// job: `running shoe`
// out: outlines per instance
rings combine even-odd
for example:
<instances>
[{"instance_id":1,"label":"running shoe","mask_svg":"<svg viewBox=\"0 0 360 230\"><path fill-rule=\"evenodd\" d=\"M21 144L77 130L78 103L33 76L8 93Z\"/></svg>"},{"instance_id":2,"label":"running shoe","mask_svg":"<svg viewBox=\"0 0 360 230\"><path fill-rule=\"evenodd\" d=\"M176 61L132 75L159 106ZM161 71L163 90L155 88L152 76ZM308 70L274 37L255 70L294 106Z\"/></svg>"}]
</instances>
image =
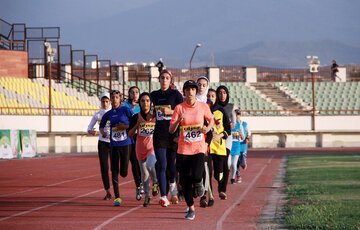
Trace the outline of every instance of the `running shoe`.
<instances>
[{"instance_id":1,"label":"running shoe","mask_svg":"<svg viewBox=\"0 0 360 230\"><path fill-rule=\"evenodd\" d=\"M143 204L144 207L146 207L150 205L150 196L146 196L145 199L145 200Z\"/></svg>"},{"instance_id":2,"label":"running shoe","mask_svg":"<svg viewBox=\"0 0 360 230\"><path fill-rule=\"evenodd\" d=\"M219 195L220 199L225 200L227 199L227 196L225 192L220 192Z\"/></svg>"},{"instance_id":3,"label":"running shoe","mask_svg":"<svg viewBox=\"0 0 360 230\"><path fill-rule=\"evenodd\" d=\"M145 194L143 183L140 183L140 194Z\"/></svg>"},{"instance_id":4,"label":"running shoe","mask_svg":"<svg viewBox=\"0 0 360 230\"><path fill-rule=\"evenodd\" d=\"M161 197L159 203L162 207L168 207L166 206L170 205L170 203L166 197Z\"/></svg>"},{"instance_id":5,"label":"running shoe","mask_svg":"<svg viewBox=\"0 0 360 230\"><path fill-rule=\"evenodd\" d=\"M197 197L202 197L204 195L205 191L204 187L202 183L196 183L194 186L194 195L195 199Z\"/></svg>"},{"instance_id":6,"label":"running shoe","mask_svg":"<svg viewBox=\"0 0 360 230\"><path fill-rule=\"evenodd\" d=\"M236 180L235 179L231 179L231 184L235 184L236 182Z\"/></svg>"},{"instance_id":7,"label":"running shoe","mask_svg":"<svg viewBox=\"0 0 360 230\"><path fill-rule=\"evenodd\" d=\"M208 203L208 207L212 207L214 204L214 199L209 199Z\"/></svg>"},{"instance_id":8,"label":"running shoe","mask_svg":"<svg viewBox=\"0 0 360 230\"><path fill-rule=\"evenodd\" d=\"M136 198L139 202L141 200L142 196L141 192L140 191L140 187L137 187L136 190Z\"/></svg>"},{"instance_id":9,"label":"running shoe","mask_svg":"<svg viewBox=\"0 0 360 230\"><path fill-rule=\"evenodd\" d=\"M171 183L169 185L169 189L171 196L176 196L178 192L176 182Z\"/></svg>"},{"instance_id":10,"label":"running shoe","mask_svg":"<svg viewBox=\"0 0 360 230\"><path fill-rule=\"evenodd\" d=\"M175 196L171 196L171 203L174 204L178 204L179 200L177 195L173 195Z\"/></svg>"},{"instance_id":11,"label":"running shoe","mask_svg":"<svg viewBox=\"0 0 360 230\"><path fill-rule=\"evenodd\" d=\"M114 201L114 206L120 206L122 201L122 199L120 198L116 198Z\"/></svg>"},{"instance_id":12,"label":"running shoe","mask_svg":"<svg viewBox=\"0 0 360 230\"><path fill-rule=\"evenodd\" d=\"M110 195L112 194L107 192L104 198L102 199L105 200L110 200L112 196Z\"/></svg>"},{"instance_id":13,"label":"running shoe","mask_svg":"<svg viewBox=\"0 0 360 230\"><path fill-rule=\"evenodd\" d=\"M236 183L242 183L242 178L240 177L238 177L236 181Z\"/></svg>"},{"instance_id":14,"label":"running shoe","mask_svg":"<svg viewBox=\"0 0 360 230\"><path fill-rule=\"evenodd\" d=\"M154 197L158 195L159 193L159 184L158 183L154 183L152 187L152 194Z\"/></svg>"},{"instance_id":15,"label":"running shoe","mask_svg":"<svg viewBox=\"0 0 360 230\"><path fill-rule=\"evenodd\" d=\"M205 195L201 197L200 202L200 207L206 208L204 207L208 206L208 202L206 200L206 196Z\"/></svg>"},{"instance_id":16,"label":"running shoe","mask_svg":"<svg viewBox=\"0 0 360 230\"><path fill-rule=\"evenodd\" d=\"M193 210L189 210L186 215L185 218L187 220L194 220L195 216L195 211Z\"/></svg>"}]
</instances>

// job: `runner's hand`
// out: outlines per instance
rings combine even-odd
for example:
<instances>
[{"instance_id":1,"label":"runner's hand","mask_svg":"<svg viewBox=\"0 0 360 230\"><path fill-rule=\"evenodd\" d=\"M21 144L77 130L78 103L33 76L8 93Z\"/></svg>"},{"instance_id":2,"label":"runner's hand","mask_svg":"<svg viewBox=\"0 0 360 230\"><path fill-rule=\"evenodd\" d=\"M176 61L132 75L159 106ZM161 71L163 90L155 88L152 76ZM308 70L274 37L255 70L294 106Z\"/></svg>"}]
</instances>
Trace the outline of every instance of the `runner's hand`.
<instances>
[{"instance_id":1,"label":"runner's hand","mask_svg":"<svg viewBox=\"0 0 360 230\"><path fill-rule=\"evenodd\" d=\"M166 107L161 107L160 109L162 113L166 115L171 114L171 110L172 111L170 108Z\"/></svg>"},{"instance_id":2,"label":"runner's hand","mask_svg":"<svg viewBox=\"0 0 360 230\"><path fill-rule=\"evenodd\" d=\"M201 129L200 131L204 134L206 134L208 132L207 128L208 127L204 125Z\"/></svg>"},{"instance_id":3,"label":"runner's hand","mask_svg":"<svg viewBox=\"0 0 360 230\"><path fill-rule=\"evenodd\" d=\"M179 123L186 117L186 113L182 113L179 117L177 121Z\"/></svg>"},{"instance_id":4,"label":"runner's hand","mask_svg":"<svg viewBox=\"0 0 360 230\"><path fill-rule=\"evenodd\" d=\"M217 142L221 139L221 135L219 134L213 134L212 142Z\"/></svg>"},{"instance_id":5,"label":"runner's hand","mask_svg":"<svg viewBox=\"0 0 360 230\"><path fill-rule=\"evenodd\" d=\"M93 129L89 131L88 132L88 133L94 136L96 135L96 131L97 130Z\"/></svg>"},{"instance_id":6,"label":"runner's hand","mask_svg":"<svg viewBox=\"0 0 360 230\"><path fill-rule=\"evenodd\" d=\"M242 141L244 138L244 136L241 131L238 130L237 132L238 132L241 138Z\"/></svg>"}]
</instances>

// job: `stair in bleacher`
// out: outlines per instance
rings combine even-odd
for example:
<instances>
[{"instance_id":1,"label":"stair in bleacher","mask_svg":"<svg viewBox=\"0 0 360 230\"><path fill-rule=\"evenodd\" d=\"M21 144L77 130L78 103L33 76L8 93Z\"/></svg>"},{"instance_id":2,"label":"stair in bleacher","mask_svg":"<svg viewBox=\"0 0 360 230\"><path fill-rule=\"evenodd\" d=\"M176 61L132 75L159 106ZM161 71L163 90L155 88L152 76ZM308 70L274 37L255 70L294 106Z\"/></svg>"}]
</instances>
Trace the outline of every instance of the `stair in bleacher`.
<instances>
[{"instance_id":1,"label":"stair in bleacher","mask_svg":"<svg viewBox=\"0 0 360 230\"><path fill-rule=\"evenodd\" d=\"M271 83L252 83L251 85L261 92L261 93L266 95L267 98L269 98L278 105L282 107L283 107L284 110L301 110L305 109L301 104L297 102L292 100L290 97L279 90ZM302 112L291 112L298 114Z\"/></svg>"}]
</instances>

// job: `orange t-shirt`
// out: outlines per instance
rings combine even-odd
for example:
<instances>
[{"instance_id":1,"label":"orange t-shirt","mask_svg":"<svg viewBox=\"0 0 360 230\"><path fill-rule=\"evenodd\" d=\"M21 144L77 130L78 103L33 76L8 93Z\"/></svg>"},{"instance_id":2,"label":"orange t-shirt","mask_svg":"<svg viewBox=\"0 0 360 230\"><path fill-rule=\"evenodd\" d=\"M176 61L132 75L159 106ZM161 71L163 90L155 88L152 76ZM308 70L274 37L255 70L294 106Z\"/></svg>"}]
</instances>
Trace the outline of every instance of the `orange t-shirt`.
<instances>
[{"instance_id":1,"label":"orange t-shirt","mask_svg":"<svg viewBox=\"0 0 360 230\"><path fill-rule=\"evenodd\" d=\"M137 134L136 145L136 153L137 157L139 160L143 160L147 158L149 154L154 153L153 140L153 134L154 132L156 119L154 117L152 120L148 121L144 120L141 115L142 114L138 113L138 119L140 119L140 124L137 131L138 135Z\"/></svg>"},{"instance_id":2,"label":"orange t-shirt","mask_svg":"<svg viewBox=\"0 0 360 230\"><path fill-rule=\"evenodd\" d=\"M204 134L200 131L204 124L204 118L210 121L214 117L210 110L209 106L205 103L197 101L192 107L185 102L179 104L175 107L173 115L170 124L176 123L181 114L186 114L185 118L181 121L180 126L181 124L180 131L181 129L180 136L178 146L178 153L185 155L192 155L206 152L206 145L205 141Z\"/></svg>"}]
</instances>

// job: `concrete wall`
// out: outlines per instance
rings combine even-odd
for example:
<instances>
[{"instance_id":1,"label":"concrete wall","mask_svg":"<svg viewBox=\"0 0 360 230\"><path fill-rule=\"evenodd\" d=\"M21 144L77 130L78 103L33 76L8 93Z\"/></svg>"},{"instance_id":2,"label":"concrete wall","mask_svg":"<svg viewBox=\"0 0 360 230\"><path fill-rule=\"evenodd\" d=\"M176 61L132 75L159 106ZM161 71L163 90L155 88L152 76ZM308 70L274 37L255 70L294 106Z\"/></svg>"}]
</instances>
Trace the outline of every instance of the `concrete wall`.
<instances>
[{"instance_id":1,"label":"concrete wall","mask_svg":"<svg viewBox=\"0 0 360 230\"><path fill-rule=\"evenodd\" d=\"M303 147L360 147L360 116L320 116L316 117L316 131L311 131L312 123L311 116L292 116L274 117L266 116L250 117L243 116L242 119L248 122L252 135L251 148L273 148L284 147L288 148ZM96 152L98 136L91 136L86 133L87 128L92 116L52 116L52 132L48 133L49 121L47 116L14 116L2 115L0 119L0 129L34 129L38 132L37 139L38 153L69 153Z\"/></svg>"},{"instance_id":2,"label":"concrete wall","mask_svg":"<svg viewBox=\"0 0 360 230\"><path fill-rule=\"evenodd\" d=\"M0 129L33 129L39 132L45 132L49 131L49 116L19 116L1 115L0 124ZM92 116L52 116L52 132L86 132L89 123L90 123Z\"/></svg>"},{"instance_id":3,"label":"concrete wall","mask_svg":"<svg viewBox=\"0 0 360 230\"><path fill-rule=\"evenodd\" d=\"M355 132L349 131L339 131L329 132L315 131L317 132L309 131L253 131L250 146L252 148L299 148L334 147L338 148L345 147L360 147L360 131ZM50 133L46 132L39 132L37 135L37 153L78 153L97 152L98 136L91 136L83 132L54 132Z\"/></svg>"},{"instance_id":4,"label":"concrete wall","mask_svg":"<svg viewBox=\"0 0 360 230\"><path fill-rule=\"evenodd\" d=\"M5 77L24 78L28 78L28 53L24 51L1 50L0 50L0 77Z\"/></svg>"},{"instance_id":5,"label":"concrete wall","mask_svg":"<svg viewBox=\"0 0 360 230\"><path fill-rule=\"evenodd\" d=\"M242 119L248 122L250 129L254 131L312 131L312 116L243 116ZM22 116L2 115L0 121L0 129L34 129L39 132L45 132L49 131L49 120L48 116ZM360 116L317 116L315 120L315 125L316 131L341 131L345 130L350 131L360 131ZM92 116L52 116L52 132L85 132Z\"/></svg>"}]
</instances>

